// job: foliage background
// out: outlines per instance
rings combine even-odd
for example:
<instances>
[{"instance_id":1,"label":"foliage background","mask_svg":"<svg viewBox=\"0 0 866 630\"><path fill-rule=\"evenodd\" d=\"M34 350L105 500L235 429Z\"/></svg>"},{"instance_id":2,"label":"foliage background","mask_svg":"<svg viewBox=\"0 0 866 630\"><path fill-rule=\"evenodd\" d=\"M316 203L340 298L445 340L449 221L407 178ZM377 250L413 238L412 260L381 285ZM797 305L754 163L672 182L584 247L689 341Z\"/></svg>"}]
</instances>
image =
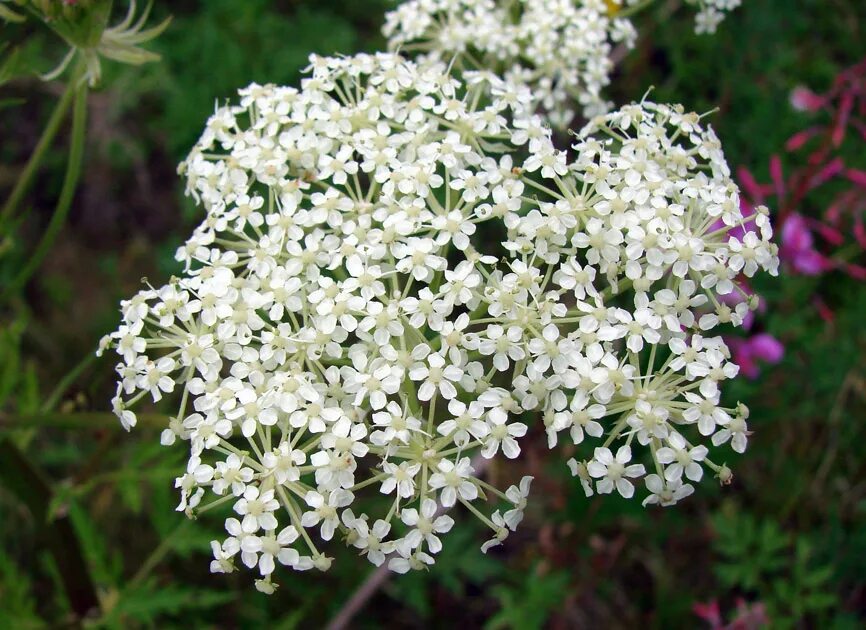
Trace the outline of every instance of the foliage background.
<instances>
[{"instance_id":1,"label":"foliage background","mask_svg":"<svg viewBox=\"0 0 866 630\"><path fill-rule=\"evenodd\" d=\"M477 550L483 537L468 518L455 527L441 560L429 573L391 579L355 617L356 627L428 627L552 628L701 627L693 605L716 600L728 620L738 600L764 606L774 628L859 628L866 623L866 334L864 285L840 274L821 279L786 276L756 286L770 307L760 326L786 343L786 358L754 381L741 380L726 393L751 405L753 435L746 455L729 461L737 474L733 485L720 490L707 481L695 496L673 510L646 509L615 497L586 499L561 462L548 459L542 433L530 437L516 470L492 469L492 475L537 477L524 526L503 545L485 556ZM174 167L197 137L213 104L251 81L293 83L311 51L324 54L376 49L387 0L175 0L155 3L157 16L175 15L170 29L152 45L164 61L139 68L107 68L106 89L92 94L84 173L67 226L33 282L0 315L0 413L33 413L116 323L118 300L135 292L143 276L160 285L176 270L172 255L199 215L183 196ZM276 596L254 592L245 575L211 576L208 572L209 543L220 518L189 523L174 511L173 479L181 470L183 450L160 448L157 433L141 428L126 436L118 426L5 428L44 472L55 491L51 514L69 516L106 613L93 624L114 627L321 627L338 612L372 569L362 561L340 556L329 574L286 575ZM620 67L611 95L618 103L638 98L653 84L655 100L681 102L698 111L721 107L712 119L732 166L743 165L768 182L768 159L809 120L789 106L789 94L797 84L825 90L837 72L865 55L866 4L858 0L747 0L710 38L692 35L691 15L682 10L669 18L665 6L643 17L639 44ZM73 625L58 568L28 509L0 485L0 629ZM33 147L58 92L32 78L7 85L0 96L0 198L4 197ZM18 238L1 246L0 284L40 237L61 184L66 149L58 142L28 200L33 208ZM61 411L106 411L113 384L111 359L85 362L62 392ZM59 52L37 33L0 27L0 40L29 40L23 55L34 70L46 71ZM837 315L831 324L823 320L809 301L817 290ZM866 152L850 156L864 169ZM0 471L16 474L8 459Z\"/></svg>"}]
</instances>

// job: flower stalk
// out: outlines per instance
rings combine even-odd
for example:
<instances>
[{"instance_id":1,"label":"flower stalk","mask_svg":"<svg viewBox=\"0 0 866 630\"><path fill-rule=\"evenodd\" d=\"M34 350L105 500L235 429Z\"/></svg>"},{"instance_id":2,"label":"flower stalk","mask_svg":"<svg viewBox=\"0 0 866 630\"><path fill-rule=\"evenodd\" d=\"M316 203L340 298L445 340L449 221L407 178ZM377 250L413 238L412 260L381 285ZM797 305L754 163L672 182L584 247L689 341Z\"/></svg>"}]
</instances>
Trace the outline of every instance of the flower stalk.
<instances>
[{"instance_id":1,"label":"flower stalk","mask_svg":"<svg viewBox=\"0 0 866 630\"><path fill-rule=\"evenodd\" d=\"M0 295L1 300L23 288L41 264L48 253L66 221L81 174L85 147L87 112L87 101L88 89L85 84L79 84L74 89L74 101L69 153L66 172L56 207L39 243L24 266Z\"/></svg>"}]
</instances>

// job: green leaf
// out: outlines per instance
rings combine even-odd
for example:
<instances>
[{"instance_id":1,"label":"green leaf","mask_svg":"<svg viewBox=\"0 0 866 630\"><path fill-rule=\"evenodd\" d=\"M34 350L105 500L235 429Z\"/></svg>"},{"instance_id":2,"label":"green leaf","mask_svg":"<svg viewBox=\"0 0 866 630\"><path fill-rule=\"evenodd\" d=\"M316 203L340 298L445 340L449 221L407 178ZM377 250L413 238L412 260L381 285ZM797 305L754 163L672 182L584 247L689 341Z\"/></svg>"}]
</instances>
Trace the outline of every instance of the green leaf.
<instances>
[{"instance_id":1,"label":"green leaf","mask_svg":"<svg viewBox=\"0 0 866 630\"><path fill-rule=\"evenodd\" d=\"M10 22L17 23L23 22L26 18L25 16L14 11L10 8L4 4L0 4L0 19ZM0 0L1 3L6 0Z\"/></svg>"},{"instance_id":2,"label":"green leaf","mask_svg":"<svg viewBox=\"0 0 866 630\"><path fill-rule=\"evenodd\" d=\"M43 627L44 625L40 620L36 611L34 597L32 593L32 584L27 574L21 571L11 558L4 554L0 554L0 608L0 627L29 629Z\"/></svg>"},{"instance_id":3,"label":"green leaf","mask_svg":"<svg viewBox=\"0 0 866 630\"><path fill-rule=\"evenodd\" d=\"M133 592L125 592L111 613L109 619L129 621L133 620L143 624L165 623L166 619L187 611L212 609L235 599L235 593L208 589L200 589L172 584L160 584L156 579L149 579Z\"/></svg>"},{"instance_id":4,"label":"green leaf","mask_svg":"<svg viewBox=\"0 0 866 630\"><path fill-rule=\"evenodd\" d=\"M832 566L828 565L823 567L815 569L807 573L803 580L804 586L815 588L819 587L830 581L834 573L834 569Z\"/></svg>"},{"instance_id":5,"label":"green leaf","mask_svg":"<svg viewBox=\"0 0 866 630\"><path fill-rule=\"evenodd\" d=\"M95 581L102 587L119 586L123 571L122 554L109 548L109 542L106 538L104 530L94 521L88 512L75 501L71 501L68 505L69 513L76 532L80 539Z\"/></svg>"},{"instance_id":6,"label":"green leaf","mask_svg":"<svg viewBox=\"0 0 866 630\"><path fill-rule=\"evenodd\" d=\"M806 596L804 600L805 606L809 611L815 612L829 608L838 604L838 597L832 593L814 593Z\"/></svg>"},{"instance_id":7,"label":"green leaf","mask_svg":"<svg viewBox=\"0 0 866 630\"><path fill-rule=\"evenodd\" d=\"M5 53L0 63L0 87L12 80L21 74L20 63L20 49L16 47L9 52L5 52L7 46L1 46L0 51ZM8 101L15 101L16 99L5 99Z\"/></svg>"},{"instance_id":8,"label":"green leaf","mask_svg":"<svg viewBox=\"0 0 866 630\"><path fill-rule=\"evenodd\" d=\"M502 609L485 624L485 629L512 628L516 630L534 630L542 628L549 617L552 610L560 604L567 594L569 578L566 572L557 572L538 576L536 571L527 571L524 575L524 582L515 586L501 586L492 590L499 601Z\"/></svg>"}]
</instances>

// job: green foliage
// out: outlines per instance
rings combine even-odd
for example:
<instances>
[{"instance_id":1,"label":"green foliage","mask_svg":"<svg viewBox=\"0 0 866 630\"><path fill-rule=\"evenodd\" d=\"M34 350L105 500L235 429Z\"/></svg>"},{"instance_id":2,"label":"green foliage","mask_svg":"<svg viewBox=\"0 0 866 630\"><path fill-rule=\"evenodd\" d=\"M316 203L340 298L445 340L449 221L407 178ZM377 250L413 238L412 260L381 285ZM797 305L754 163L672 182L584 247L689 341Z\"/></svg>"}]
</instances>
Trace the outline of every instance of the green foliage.
<instances>
[{"instance_id":1,"label":"green foliage","mask_svg":"<svg viewBox=\"0 0 866 630\"><path fill-rule=\"evenodd\" d=\"M762 176L766 176L769 157L780 149L789 136L804 127L802 115L790 110L789 99L791 90L799 84L822 88L828 86L838 70L859 61L864 52L860 40L866 12L866 3L847 0L763 0L743 6L729 15L713 36L693 36L690 22L682 14L675 19L665 18L665 3L659 3L654 16L641 16L648 29L641 29L637 50L624 59L621 81L614 81L613 87L621 101L631 100L654 85L653 100L681 102L696 111L721 110L709 120L724 142L725 152L732 166L745 165Z\"/></svg>"},{"instance_id":2,"label":"green foliage","mask_svg":"<svg viewBox=\"0 0 866 630\"><path fill-rule=\"evenodd\" d=\"M173 619L179 624L184 616L200 611L211 609L224 605L235 597L234 593L208 589L186 587L181 584L164 585L157 580L148 580L122 596L117 604L110 612L104 622L107 627L121 628L128 627L131 622L136 626L158 627L167 621Z\"/></svg>"},{"instance_id":3,"label":"green foliage","mask_svg":"<svg viewBox=\"0 0 866 630\"><path fill-rule=\"evenodd\" d=\"M797 623L814 615L819 615L837 606L839 602L837 594L830 590L834 571L831 565L816 566L813 557L811 544L804 538L797 540L794 551L794 559L790 566L790 572L772 581L773 596L768 599L771 603L770 610L772 617L779 628L795 627Z\"/></svg>"},{"instance_id":4,"label":"green foliage","mask_svg":"<svg viewBox=\"0 0 866 630\"><path fill-rule=\"evenodd\" d=\"M9 43L0 43L0 86L1 86L16 77L19 60L20 51L16 48L9 47Z\"/></svg>"},{"instance_id":5,"label":"green foliage","mask_svg":"<svg viewBox=\"0 0 866 630\"><path fill-rule=\"evenodd\" d=\"M823 620L825 615L839 605L838 595L831 589L835 571L832 565L819 563L815 557L813 544L804 536L794 539L769 520L760 521L748 514L735 512L730 514L718 514L713 520L715 533L714 550L723 558L713 567L723 587L749 593L765 603L774 628L796 628L806 620Z\"/></svg>"},{"instance_id":6,"label":"green foliage","mask_svg":"<svg viewBox=\"0 0 866 630\"><path fill-rule=\"evenodd\" d=\"M110 547L100 527L84 509L72 502L69 507L74 529L87 553L88 564L95 581L104 588L116 585L122 577L123 571L123 556L119 549Z\"/></svg>"},{"instance_id":7,"label":"green foliage","mask_svg":"<svg viewBox=\"0 0 866 630\"><path fill-rule=\"evenodd\" d=\"M713 519L714 529L717 537L714 542L715 550L725 559L716 564L715 571L724 587L737 588L747 591L756 591L766 576L777 572L787 566L786 551L790 544L789 536L779 529L777 524L769 520L758 522L750 515L743 513L735 513L729 516L720 513Z\"/></svg>"},{"instance_id":8,"label":"green foliage","mask_svg":"<svg viewBox=\"0 0 866 630\"><path fill-rule=\"evenodd\" d=\"M706 485L680 509L648 509L611 497L587 499L565 469L544 460L543 434L525 457L538 477L522 532L485 556L476 550L484 534L459 518L435 567L428 572L397 577L355 618L360 628L458 624L496 628L574 627L574 617L596 627L696 627L691 604L720 598L729 610L734 597L765 603L773 627L862 628L866 566L866 429L865 292L861 283L832 275L822 279L785 276L755 286L770 307L759 324L786 343L785 361L753 383L741 378L726 393L729 403L740 399L752 406L750 451L730 462L738 472L733 488ZM89 130L84 185L58 243L60 252L26 294L0 311L0 413L36 414L102 330L116 322L117 300L148 274L156 284L177 270L172 256L197 214L182 211L180 184L173 171L214 108L250 82L294 83L309 54L374 50L382 44L377 30L390 0L348 3L335 0L178 0L156 3L154 24L173 13L172 26L149 48L162 54L162 63L136 68L106 65L103 91L91 99L97 128ZM0 425L0 439L8 437L52 479L51 516L68 515L101 599L96 626L116 628L162 627L323 627L358 588L365 576L352 552L328 574L300 574L270 599L252 590L244 577L208 574L209 541L220 535L218 518L189 522L178 512L173 477L182 472L183 448L161 448L155 432L10 430ZM825 88L838 70L862 57L866 3L841 0L767 0L746 2L723 23L715 37L694 37L690 14L653 21L613 82L611 97L620 102L636 99L654 84L653 100L675 100L702 112L720 106L712 120L733 166L741 163L766 180L768 159L806 119L787 105L790 92L797 84ZM45 546L29 510L0 484L0 628L58 627L73 617L61 567ZM54 67L64 52L45 30L30 24L2 26L0 50L0 202L28 157L56 98L55 90L34 90L32 76ZM60 188L69 143L58 139L46 153L36 186L5 235L33 222L31 233L0 241L0 288L5 288L47 224ZM105 411L112 366L101 362L74 377L56 400L61 408ZM817 291L836 314L827 324L810 304ZM736 496L740 509L721 504L721 496ZM528 570L527 556L542 559Z\"/></svg>"},{"instance_id":9,"label":"green foliage","mask_svg":"<svg viewBox=\"0 0 866 630\"><path fill-rule=\"evenodd\" d=\"M159 40L157 48L165 61L149 78L165 109L151 121L157 134L165 135L173 159L179 161L196 139L207 116L213 112L215 103L235 98L237 90L253 82L290 84L296 81L310 54L352 54L362 45L360 34L352 22L351 9L347 11L344 3L303 3L291 12L274 11L270 0L208 0L195 3L198 9L190 12L176 12L173 27ZM363 3L370 16L382 16L387 3L379 0Z\"/></svg>"},{"instance_id":10,"label":"green foliage","mask_svg":"<svg viewBox=\"0 0 866 630\"><path fill-rule=\"evenodd\" d=\"M38 379L34 365L25 359L22 353L22 339L25 327L25 322L23 318L6 325L0 324L0 408L10 405L18 411L24 413L35 411L38 407L40 394L39 390Z\"/></svg>"},{"instance_id":11,"label":"green foliage","mask_svg":"<svg viewBox=\"0 0 866 630\"><path fill-rule=\"evenodd\" d=\"M489 630L495 630L501 628L511 628L517 630L534 630L542 628L553 610L560 604L567 594L569 578L567 572L559 571L540 575L535 569L523 572L523 579L512 586L501 585L493 588L492 592L499 602L501 607L500 611L491 618L484 627Z\"/></svg>"},{"instance_id":12,"label":"green foliage","mask_svg":"<svg viewBox=\"0 0 866 630\"><path fill-rule=\"evenodd\" d=\"M0 609L0 627L28 629L44 627L37 613L31 583L29 576L18 568L11 558L0 553L0 602L4 602Z\"/></svg>"}]
</instances>

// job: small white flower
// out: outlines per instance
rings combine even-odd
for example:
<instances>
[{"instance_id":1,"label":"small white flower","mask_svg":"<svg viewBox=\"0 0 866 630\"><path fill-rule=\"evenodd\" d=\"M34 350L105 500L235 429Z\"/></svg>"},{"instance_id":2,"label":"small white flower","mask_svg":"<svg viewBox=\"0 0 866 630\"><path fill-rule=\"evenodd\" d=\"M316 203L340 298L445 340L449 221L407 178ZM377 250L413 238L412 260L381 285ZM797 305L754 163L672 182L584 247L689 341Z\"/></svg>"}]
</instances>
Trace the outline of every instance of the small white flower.
<instances>
[{"instance_id":1,"label":"small white flower","mask_svg":"<svg viewBox=\"0 0 866 630\"><path fill-rule=\"evenodd\" d=\"M305 527L313 527L321 522L320 533L323 540L331 540L339 522L338 509L349 505L353 498L352 493L339 489L328 493L324 496L318 492L311 491L306 494L304 501L313 509L304 513L300 522Z\"/></svg>"},{"instance_id":2,"label":"small white flower","mask_svg":"<svg viewBox=\"0 0 866 630\"><path fill-rule=\"evenodd\" d=\"M585 392L577 391L574 395L569 406L569 410L556 413L554 417L554 424L547 429L555 445L557 432L568 429L572 440L575 445L581 444L584 439L584 434L594 437L601 437L604 428L597 420L602 418L607 414L604 406L600 404L590 404L589 396Z\"/></svg>"},{"instance_id":3,"label":"small white flower","mask_svg":"<svg viewBox=\"0 0 866 630\"><path fill-rule=\"evenodd\" d=\"M437 466L438 471L431 476L429 482L430 487L435 490L441 489L440 499L443 506L450 507L454 505L458 498L467 501L471 501L478 497L478 488L471 480L473 469L468 458L461 458L456 464L450 460L444 459Z\"/></svg>"},{"instance_id":4,"label":"small white flower","mask_svg":"<svg viewBox=\"0 0 866 630\"><path fill-rule=\"evenodd\" d=\"M527 425L517 422L506 424L508 414L500 408L490 409L487 416L489 431L485 439L483 448L481 452L484 457L489 459L493 457L501 447L503 454L510 459L514 459L521 453L516 438L523 437L528 429Z\"/></svg>"},{"instance_id":5,"label":"small white flower","mask_svg":"<svg viewBox=\"0 0 866 630\"><path fill-rule=\"evenodd\" d=\"M680 500L693 494L695 488L690 484L683 484L681 480L671 481L663 480L658 474L650 474L645 479L646 487L651 493L641 504L645 506L655 504L663 506L671 506L676 504Z\"/></svg>"},{"instance_id":6,"label":"small white flower","mask_svg":"<svg viewBox=\"0 0 866 630\"><path fill-rule=\"evenodd\" d=\"M634 493L634 486L628 479L642 476L645 472L644 466L640 464L627 464L631 459L631 449L627 446L621 446L614 457L609 448L601 447L595 449L593 458L586 467L590 475L598 480L596 484L597 491L601 494L611 493L614 488L625 498L631 498Z\"/></svg>"},{"instance_id":7,"label":"small white flower","mask_svg":"<svg viewBox=\"0 0 866 630\"><path fill-rule=\"evenodd\" d=\"M403 462L399 466L386 461L383 465L384 472L388 475L383 482L380 491L384 494L390 494L396 489L398 497L409 498L413 496L415 492L415 483L414 478L421 468L421 464L416 462L412 464L408 462Z\"/></svg>"},{"instance_id":8,"label":"small white flower","mask_svg":"<svg viewBox=\"0 0 866 630\"><path fill-rule=\"evenodd\" d=\"M408 550L398 548L397 551L399 555L391 558L388 564L388 568L393 571L400 574L406 573L410 570L420 570L430 565L434 564L434 558L430 555L422 551L418 550L412 553L408 553Z\"/></svg>"},{"instance_id":9,"label":"small white flower","mask_svg":"<svg viewBox=\"0 0 866 630\"><path fill-rule=\"evenodd\" d=\"M384 540L390 531L391 527L390 523L383 520L377 520L371 529L367 526L366 521L360 520L356 520L355 525L357 535L353 543L355 547L362 550L362 554L366 555L368 560L376 566L379 566L385 561L386 555L392 551L394 547L393 543L387 542Z\"/></svg>"},{"instance_id":10,"label":"small white flower","mask_svg":"<svg viewBox=\"0 0 866 630\"><path fill-rule=\"evenodd\" d=\"M286 484L300 479L300 471L298 467L306 462L306 455L303 451L296 449L292 449L290 444L284 440L280 445L269 452L264 453L261 460L262 465L275 476L274 478L278 484Z\"/></svg>"},{"instance_id":11,"label":"small white flower","mask_svg":"<svg viewBox=\"0 0 866 630\"><path fill-rule=\"evenodd\" d=\"M215 478L212 486L214 493L222 495L227 489L231 489L233 496L240 496L244 494L247 485L252 481L254 473L252 468L243 465L243 462L237 454L231 453L224 462L216 462Z\"/></svg>"},{"instance_id":12,"label":"small white flower","mask_svg":"<svg viewBox=\"0 0 866 630\"><path fill-rule=\"evenodd\" d=\"M531 483L534 477L528 476L524 476L521 480L519 486L511 486L506 492L506 496L513 504L514 508L505 512L502 519L513 532L523 519L523 514L526 507Z\"/></svg>"},{"instance_id":13,"label":"small white flower","mask_svg":"<svg viewBox=\"0 0 866 630\"><path fill-rule=\"evenodd\" d=\"M235 565L231 557L237 553L237 549L232 550L230 546L215 540L211 542L211 547L214 558L210 564L210 571L213 573L232 573L235 569Z\"/></svg>"},{"instance_id":14,"label":"small white flower","mask_svg":"<svg viewBox=\"0 0 866 630\"><path fill-rule=\"evenodd\" d=\"M666 465L664 478L669 482L679 481L684 474L689 479L696 482L701 480L703 473L703 469L700 463L704 460L708 452L707 446L702 445L688 447L684 438L679 433L671 433L667 439L668 446L660 448L656 453L656 460L660 463Z\"/></svg>"},{"instance_id":15,"label":"small white flower","mask_svg":"<svg viewBox=\"0 0 866 630\"><path fill-rule=\"evenodd\" d=\"M422 381L418 391L418 398L422 401L429 401L438 391L447 401L455 398L457 394L455 383L461 380L465 372L458 365L446 364L446 359L436 353L428 355L426 363L417 363L410 368L409 377L414 381Z\"/></svg>"},{"instance_id":16,"label":"small white flower","mask_svg":"<svg viewBox=\"0 0 866 630\"><path fill-rule=\"evenodd\" d=\"M482 544L481 551L486 554L491 548L501 545L503 541L507 538L510 532L508 527L502 515L498 509L491 516L491 521L496 527L493 537Z\"/></svg>"},{"instance_id":17,"label":"small white flower","mask_svg":"<svg viewBox=\"0 0 866 630\"><path fill-rule=\"evenodd\" d=\"M278 522L273 513L279 506L279 502L275 499L273 490L267 490L261 493L257 486L247 486L241 498L234 504L234 511L243 517L243 522L244 531L254 532L259 529L266 530L272 530L277 528Z\"/></svg>"},{"instance_id":18,"label":"small white flower","mask_svg":"<svg viewBox=\"0 0 866 630\"><path fill-rule=\"evenodd\" d=\"M745 452L747 444L749 432L745 418L742 414L739 414L732 418L728 425L715 433L712 437L712 442L714 446L719 446L730 440L733 450L739 453Z\"/></svg>"},{"instance_id":19,"label":"small white flower","mask_svg":"<svg viewBox=\"0 0 866 630\"><path fill-rule=\"evenodd\" d=\"M413 528L404 538L409 549L416 549L422 542L426 543L428 550L434 554L439 552L443 546L437 534L444 534L451 530L455 521L449 516L444 514L437 516L438 506L434 500L427 498L421 501L420 509L410 508L404 509L401 513L401 519L404 524Z\"/></svg>"},{"instance_id":20,"label":"small white flower","mask_svg":"<svg viewBox=\"0 0 866 630\"><path fill-rule=\"evenodd\" d=\"M573 457L566 462L571 472L572 476L578 477L586 497L590 497L594 495L594 492L592 484L592 478L587 469L586 462L577 462Z\"/></svg>"}]
</instances>

